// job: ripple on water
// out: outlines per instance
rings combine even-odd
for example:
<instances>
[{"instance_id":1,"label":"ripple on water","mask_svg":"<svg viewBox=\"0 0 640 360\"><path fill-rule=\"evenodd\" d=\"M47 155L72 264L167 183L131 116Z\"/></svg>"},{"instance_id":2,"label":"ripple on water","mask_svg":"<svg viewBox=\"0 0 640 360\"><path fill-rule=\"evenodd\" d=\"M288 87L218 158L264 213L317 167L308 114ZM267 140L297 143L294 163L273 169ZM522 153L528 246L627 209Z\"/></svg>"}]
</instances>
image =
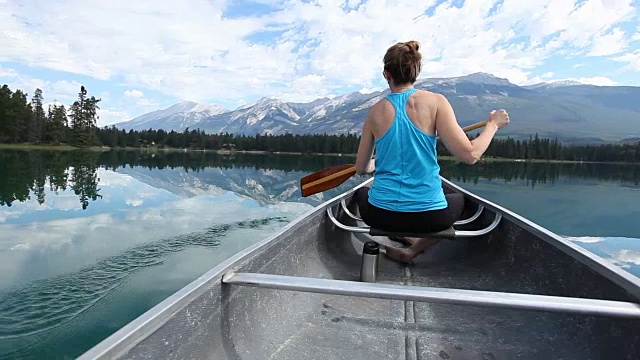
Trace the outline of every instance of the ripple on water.
<instances>
[{"instance_id":1,"label":"ripple on water","mask_svg":"<svg viewBox=\"0 0 640 360\"><path fill-rule=\"evenodd\" d=\"M220 243L220 239L230 231L236 229L256 229L277 222L288 223L286 217L268 217L260 219L249 220L213 226L200 232L176 236L163 241L144 244L132 248L121 254L106 258L93 265L72 273L32 282L19 288L0 294L0 340L18 338L43 332L65 324L97 303L111 291L124 283L124 279L138 269L162 264L167 255L181 251L191 246L217 247Z\"/></svg>"}]
</instances>

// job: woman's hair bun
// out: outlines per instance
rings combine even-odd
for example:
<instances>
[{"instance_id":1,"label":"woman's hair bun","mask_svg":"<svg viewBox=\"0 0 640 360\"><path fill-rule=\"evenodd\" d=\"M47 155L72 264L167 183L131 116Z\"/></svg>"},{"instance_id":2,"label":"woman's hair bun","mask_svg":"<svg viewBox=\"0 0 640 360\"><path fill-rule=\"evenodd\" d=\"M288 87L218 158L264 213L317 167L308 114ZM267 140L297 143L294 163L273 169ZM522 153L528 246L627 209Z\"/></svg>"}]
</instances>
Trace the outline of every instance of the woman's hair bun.
<instances>
[{"instance_id":1,"label":"woman's hair bun","mask_svg":"<svg viewBox=\"0 0 640 360\"><path fill-rule=\"evenodd\" d=\"M414 51L417 52L419 51L419 44L417 41L413 40L406 42L405 44L409 49Z\"/></svg>"}]
</instances>

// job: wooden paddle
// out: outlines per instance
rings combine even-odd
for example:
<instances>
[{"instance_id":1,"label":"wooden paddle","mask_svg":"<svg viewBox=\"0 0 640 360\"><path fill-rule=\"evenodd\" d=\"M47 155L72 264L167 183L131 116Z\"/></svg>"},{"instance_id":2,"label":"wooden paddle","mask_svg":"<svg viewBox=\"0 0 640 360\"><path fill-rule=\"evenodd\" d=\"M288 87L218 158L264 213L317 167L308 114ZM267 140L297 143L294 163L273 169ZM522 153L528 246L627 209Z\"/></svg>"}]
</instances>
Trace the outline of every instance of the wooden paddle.
<instances>
[{"instance_id":1,"label":"wooden paddle","mask_svg":"<svg viewBox=\"0 0 640 360\"><path fill-rule=\"evenodd\" d=\"M315 172L302 178L300 182L302 196L305 197L321 192L325 191L338 186L344 182L356 173L355 164L345 164L331 167ZM464 127L462 131L466 132L485 126L487 122L486 120L481 122Z\"/></svg>"}]
</instances>

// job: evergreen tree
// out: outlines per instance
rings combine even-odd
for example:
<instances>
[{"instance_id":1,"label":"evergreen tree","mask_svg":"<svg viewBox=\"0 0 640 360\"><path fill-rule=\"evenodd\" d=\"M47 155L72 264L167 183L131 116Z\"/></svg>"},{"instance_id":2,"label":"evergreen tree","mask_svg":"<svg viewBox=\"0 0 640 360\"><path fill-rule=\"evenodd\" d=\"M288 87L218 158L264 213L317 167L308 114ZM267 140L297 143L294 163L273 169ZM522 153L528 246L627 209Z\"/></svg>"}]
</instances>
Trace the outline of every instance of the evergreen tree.
<instances>
[{"instance_id":1,"label":"evergreen tree","mask_svg":"<svg viewBox=\"0 0 640 360\"><path fill-rule=\"evenodd\" d=\"M66 135L68 127L68 121L66 111L64 105L53 105L53 107L50 106L49 113L50 113L48 122L47 123L47 131L48 137L53 144L58 144L62 142L66 142Z\"/></svg>"},{"instance_id":2,"label":"evergreen tree","mask_svg":"<svg viewBox=\"0 0 640 360\"><path fill-rule=\"evenodd\" d=\"M70 108L71 116L70 115L71 123L71 143L75 145L84 146L86 143L85 139L86 131L85 117L83 113L85 109L86 90L83 85L78 95L78 99L72 104Z\"/></svg>"},{"instance_id":3,"label":"evergreen tree","mask_svg":"<svg viewBox=\"0 0 640 360\"><path fill-rule=\"evenodd\" d=\"M11 103L12 92L7 85L3 85L0 89L0 142L8 142L9 140L9 111Z\"/></svg>"},{"instance_id":4,"label":"evergreen tree","mask_svg":"<svg viewBox=\"0 0 640 360\"><path fill-rule=\"evenodd\" d=\"M8 108L6 113L8 136L10 141L14 143L24 142L28 141L25 131L31 119L31 112L32 114L31 106L27 100L27 94L17 89L11 96Z\"/></svg>"},{"instance_id":5,"label":"evergreen tree","mask_svg":"<svg viewBox=\"0 0 640 360\"><path fill-rule=\"evenodd\" d=\"M31 117L28 128L28 141L38 143L42 140L43 130L45 123L45 113L43 107L43 97L41 89L37 88L31 101L32 111Z\"/></svg>"},{"instance_id":6,"label":"evergreen tree","mask_svg":"<svg viewBox=\"0 0 640 360\"><path fill-rule=\"evenodd\" d=\"M87 92L84 86L81 86L81 89L78 95L78 99L72 105L70 109L71 113L71 141L74 145L82 147L87 147L97 143L96 133L97 123L97 111L99 108L97 104L101 101L93 96L87 99Z\"/></svg>"}]
</instances>

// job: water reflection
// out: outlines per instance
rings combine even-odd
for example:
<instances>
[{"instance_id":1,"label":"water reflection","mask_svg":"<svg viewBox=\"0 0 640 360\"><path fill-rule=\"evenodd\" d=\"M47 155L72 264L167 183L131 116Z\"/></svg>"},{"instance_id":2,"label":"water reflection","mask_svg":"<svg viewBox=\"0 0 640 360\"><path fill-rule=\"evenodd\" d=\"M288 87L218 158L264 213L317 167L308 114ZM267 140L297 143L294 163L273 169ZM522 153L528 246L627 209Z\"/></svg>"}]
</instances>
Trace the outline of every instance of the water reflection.
<instances>
[{"instance_id":1,"label":"water reflection","mask_svg":"<svg viewBox=\"0 0 640 360\"><path fill-rule=\"evenodd\" d=\"M86 210L90 203L102 198L99 185L98 169L102 168L130 175L150 185L168 190L181 196L194 196L202 192L221 191L230 191L253 198L261 204L271 204L284 201L296 201L315 205L363 181L366 177L354 176L338 188L306 198L300 197L299 184L300 178L307 174L330 166L354 162L353 157L259 154L238 154L227 156L202 152L191 152L147 153L138 151L76 152L0 151L0 206L11 207L16 201L25 202L35 197L38 204L44 204L47 196L46 187L56 195L70 188L77 197L81 208ZM471 166L451 161L441 161L442 175L456 182L477 184L481 180L525 181L532 189L539 184L555 183L560 177L623 182L637 186L640 182L640 166L611 164L571 163L486 162Z\"/></svg>"},{"instance_id":2,"label":"water reflection","mask_svg":"<svg viewBox=\"0 0 640 360\"><path fill-rule=\"evenodd\" d=\"M94 201L102 196L99 193L97 173L99 154L90 152L72 152L68 153L54 152L24 151L0 151L0 206L11 207L15 201L24 202L34 197L39 204L44 204L46 197L45 188L48 184L50 190L56 194L69 188L77 195L82 209L86 209L89 204L89 200Z\"/></svg>"},{"instance_id":3,"label":"water reflection","mask_svg":"<svg viewBox=\"0 0 640 360\"><path fill-rule=\"evenodd\" d=\"M2 152L0 186L3 202L0 208L0 358L73 358L228 257L258 241L311 208L310 204L283 201L272 197L288 187L298 175L278 170L265 170L258 166L238 168L201 168L195 158L192 165L171 168L160 163L149 168L135 165L147 161L156 161L152 155L127 153L82 153ZM247 173L263 174L253 176L261 182L249 187ZM272 179L263 179L270 171ZM253 200L252 194L262 201Z\"/></svg>"},{"instance_id":4,"label":"water reflection","mask_svg":"<svg viewBox=\"0 0 640 360\"><path fill-rule=\"evenodd\" d=\"M151 242L138 245L123 253L108 257L79 271L34 281L13 291L0 294L0 332L0 341L39 333L62 325L97 303L107 294L122 284L126 277L141 268L160 265L168 255L182 251L191 246L214 247L220 246L220 239L235 229L258 228L275 223L282 225L288 221L285 217L268 217L259 219L222 224L209 227L202 231L168 238L161 242Z\"/></svg>"},{"instance_id":5,"label":"water reflection","mask_svg":"<svg viewBox=\"0 0 640 360\"><path fill-rule=\"evenodd\" d=\"M640 164L614 164L592 163L571 163L537 162L495 161L487 161L471 166L451 161L443 161L441 165L441 174L451 180L476 184L482 179L487 180L502 180L506 183L514 181L525 181L527 186L534 188L538 184L554 183L563 176L574 179L586 179L602 181L612 181L629 183L637 186L640 182Z\"/></svg>"}]
</instances>

